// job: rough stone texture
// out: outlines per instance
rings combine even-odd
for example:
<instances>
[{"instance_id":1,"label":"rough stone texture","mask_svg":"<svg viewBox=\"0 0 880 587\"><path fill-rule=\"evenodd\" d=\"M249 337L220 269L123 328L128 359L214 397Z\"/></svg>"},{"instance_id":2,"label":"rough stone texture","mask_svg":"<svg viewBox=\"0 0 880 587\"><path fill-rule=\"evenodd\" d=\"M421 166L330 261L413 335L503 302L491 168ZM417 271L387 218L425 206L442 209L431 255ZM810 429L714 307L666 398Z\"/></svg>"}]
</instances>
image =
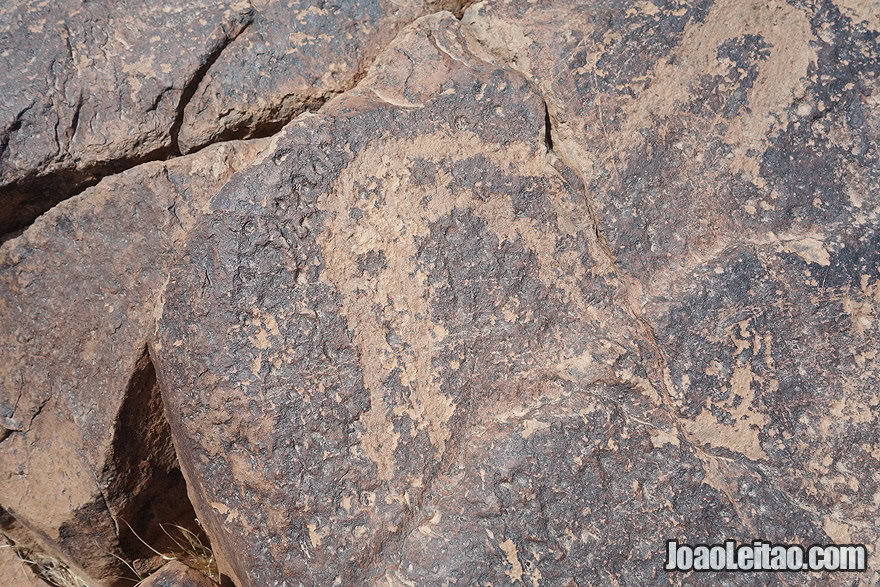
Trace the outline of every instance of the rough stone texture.
<instances>
[{"instance_id":1,"label":"rough stone texture","mask_svg":"<svg viewBox=\"0 0 880 587\"><path fill-rule=\"evenodd\" d=\"M613 301L618 290L599 275L591 255L597 246L582 197L554 167L545 145L545 108L540 97L519 74L492 66L471 52L454 17L447 15L424 18L394 41L362 85L326 106L318 116L306 116L287 127L263 162L237 177L213 202L211 214L188 242L180 268L168 283L158 341L152 349L179 451L200 518L240 584L267 585L289 580L321 584L362 582L392 564L434 479L459 457L473 426L491 418L538 409L547 398L585 395L634 365L633 323Z\"/></svg>"},{"instance_id":2,"label":"rough stone texture","mask_svg":"<svg viewBox=\"0 0 880 587\"><path fill-rule=\"evenodd\" d=\"M28 222L52 204L71 194L71 190L138 162L173 152L184 105L203 73L220 52L253 19L253 9L248 3L219 0L194 0L172 5L127 0L107 1L54 0L49 2L14 0L0 7L0 71L5 72L0 81L0 200L0 234Z\"/></svg>"},{"instance_id":3,"label":"rough stone texture","mask_svg":"<svg viewBox=\"0 0 880 587\"><path fill-rule=\"evenodd\" d=\"M180 136L180 151L188 152L219 139L264 136L276 132L303 110L317 108L329 98L350 88L360 79L379 51L391 41L399 30L417 17L440 8L458 9L462 3L456 0L372 0L316 2L301 0L263 0L254 2L255 12L251 26L219 56L186 106Z\"/></svg>"},{"instance_id":4,"label":"rough stone texture","mask_svg":"<svg viewBox=\"0 0 880 587\"><path fill-rule=\"evenodd\" d=\"M81 187L144 161L192 151L214 141L270 135L299 113L352 86L379 51L403 25L441 6L458 9L460 2L368 0L321 3L272 0L190 0L172 5L160 3L63 0L48 2L14 0L0 7L0 71L16 73L0 78L0 220L0 235L15 230Z\"/></svg>"},{"instance_id":5,"label":"rough stone texture","mask_svg":"<svg viewBox=\"0 0 880 587\"><path fill-rule=\"evenodd\" d=\"M878 580L880 460L880 366L877 362L878 264L880 193L880 51L876 5L869 2L725 2L681 2L673 12L649 2L607 2L574 7L498 2L474 4L463 20L499 61L516 68L540 86L551 110L556 151L583 177L610 258L629 289L633 310L650 328L663 361L651 379L664 393L686 439L717 463L730 458L763 485L775 488L828 536L818 542L866 542L875 551L869 583ZM716 481L746 518L766 517L743 482ZM803 541L803 535L786 522L780 529L787 542Z\"/></svg>"},{"instance_id":6,"label":"rough stone texture","mask_svg":"<svg viewBox=\"0 0 880 587\"><path fill-rule=\"evenodd\" d=\"M201 573L178 561L170 561L164 565L155 573L140 583L140 587L216 587L217 584Z\"/></svg>"},{"instance_id":7,"label":"rough stone texture","mask_svg":"<svg viewBox=\"0 0 880 587\"><path fill-rule=\"evenodd\" d=\"M167 278L167 267L187 230L191 228L208 200L236 169L250 162L266 142L227 143L166 163L150 163L106 180L52 209L20 236L0 246L0 378L2 425L0 448L0 505L31 531L49 552L78 568L78 573L102 584L126 571L114 554L130 559L148 555L124 525L130 523L145 540L161 539L156 523L174 522L190 508L165 420L153 368L146 351L157 295Z\"/></svg>"},{"instance_id":8,"label":"rough stone texture","mask_svg":"<svg viewBox=\"0 0 880 587\"><path fill-rule=\"evenodd\" d=\"M467 7L460 21L447 12L412 20L441 6L461 10L460 2L285 3L266 1L215 10L190 3L161 19L205 9L204 30L174 30L198 48L180 69L184 85L164 92L177 111L169 128L171 150L193 151L210 142L277 132L271 143L204 148L193 156L139 166L54 209L0 251L1 506L14 514L17 527L104 583L121 567L108 551L130 558L140 547L116 522L131 518L144 535L165 515L146 507L151 495L189 507L182 478L163 482L178 463L223 573L237 585L334 584L442 585L877 584L880 580L880 322L880 152L880 21L875 3L856 0L486 1ZM662 568L664 540L868 544L870 570L863 574L667 574ZM12 116L7 137L33 141L19 152L49 162L55 147ZM1 21L40 29L38 8L0 7ZM82 16L65 4L53 9L111 36L107 12ZM131 138L151 157L163 154L134 131ZM110 51L95 72L129 61ZM83 38L91 52L108 44ZM146 29L123 29L139 42Z\"/></svg>"},{"instance_id":9,"label":"rough stone texture","mask_svg":"<svg viewBox=\"0 0 880 587\"><path fill-rule=\"evenodd\" d=\"M241 584L386 580L420 583L619 581L628 584L666 582L657 545L670 536L698 543L729 537L812 543L853 536L874 544L871 498L823 504L824 515L793 488L817 473L762 454L774 424L762 402L774 379L767 368L797 368L808 356L777 354L778 366L760 367L758 350L723 362L725 356L658 305L680 268L652 271L658 261L632 267L609 236L606 207L593 208L598 179L578 164L576 136L548 137L546 122L559 107L544 104L538 89L466 40L473 29L484 46L494 49L478 4L463 30L449 15L426 18L397 38L360 87L286 128L264 161L229 183L213 202L211 220L190 235L185 259L168 286L155 354L183 465L196 488L196 508ZM753 295L761 309L780 302L775 272L760 293L719 277L739 297L710 303L700 324L711 331L727 326L728 315L750 311ZM719 370L703 415L671 384L684 370ZM877 419L865 412L863 421L812 442L839 451L856 435L867 447L859 462L873 467L870 444ZM547 34L581 22L554 8L538 30ZM680 227L694 213L686 201L666 203ZM845 326L821 331L836 346L855 333ZM822 327L794 317L777 325L781 331ZM681 313L707 306L700 297L681 294ZM867 380L850 396L868 403L875 387ZM633 225L616 233L636 244L646 239ZM670 348L697 355L672 365ZM793 299L810 299L808 291L790 290ZM786 413L785 395L771 409ZM812 378L815 397L823 380ZM864 479L868 496L876 481Z\"/></svg>"}]
</instances>

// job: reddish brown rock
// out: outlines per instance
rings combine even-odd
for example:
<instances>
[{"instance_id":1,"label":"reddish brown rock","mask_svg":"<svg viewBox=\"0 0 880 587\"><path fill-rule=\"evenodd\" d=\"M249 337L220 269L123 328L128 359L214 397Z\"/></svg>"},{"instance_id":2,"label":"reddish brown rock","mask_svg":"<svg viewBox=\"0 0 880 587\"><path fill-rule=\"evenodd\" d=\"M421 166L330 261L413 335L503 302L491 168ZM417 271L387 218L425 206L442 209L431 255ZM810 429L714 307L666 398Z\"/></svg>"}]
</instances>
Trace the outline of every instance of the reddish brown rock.
<instances>
[{"instance_id":1,"label":"reddish brown rock","mask_svg":"<svg viewBox=\"0 0 880 587\"><path fill-rule=\"evenodd\" d=\"M193 487L198 513L240 584L363 582L393 563L427 490L460 454L473 429L506 405L520 405L523 416L543 402L591 392L619 376L639 381L630 319L612 303L617 291L592 259L597 245L583 200L556 168L545 146L543 101L522 77L476 56L452 15L424 17L398 37L358 88L285 128L261 163L229 184L213 202L211 215L188 241L182 265L169 282L154 355L182 464Z\"/></svg>"},{"instance_id":2,"label":"reddish brown rock","mask_svg":"<svg viewBox=\"0 0 880 587\"><path fill-rule=\"evenodd\" d=\"M0 234L23 227L54 204L104 177L142 162L193 151L215 141L271 135L305 109L316 107L328 98L351 87L399 29L419 16L442 8L459 9L457 0L419 1L365 0L338 3L286 2L272 0L189 0L172 6L156 3L61 0L42 3L14 0L0 8L0 67L6 74L0 82Z\"/></svg>"},{"instance_id":3,"label":"reddish brown rock","mask_svg":"<svg viewBox=\"0 0 880 587\"><path fill-rule=\"evenodd\" d=\"M877 362L878 220L880 213L880 105L878 23L865 3L728 2L686 2L671 10L652 2L534 5L500 1L474 4L463 21L500 62L516 68L540 86L550 108L555 151L583 177L601 235L618 276L629 284L631 307L649 325L661 359L650 379L665 390L685 437L716 461L731 459L779 491L826 533L817 542L862 542L877 550L880 478L866 473L880 466L880 366ZM767 515L739 481L720 484L740 509L754 507L757 520ZM785 527L786 541L804 541L803 535ZM870 567L877 574L880 562L875 554Z\"/></svg>"},{"instance_id":4,"label":"reddish brown rock","mask_svg":"<svg viewBox=\"0 0 880 587\"><path fill-rule=\"evenodd\" d=\"M212 202L211 222L190 233L183 261L168 284L154 354L182 464L193 484L197 510L241 585L388 581L392 583L458 584L618 579L626 583L663 582L661 537L683 536L698 544L720 536L747 539L756 533L778 540L793 533L807 541L823 540L822 522L799 508L783 490L761 483L759 473L735 461L722 461L688 438L664 388L650 379L659 369L652 332L625 302L631 293L602 246L579 177L557 159L546 125L547 111L536 87L510 69L496 66L449 14L421 19L399 36L357 88L287 127L261 162L229 183ZM742 481L757 501L741 506L728 500L729 486Z\"/></svg>"},{"instance_id":5,"label":"reddish brown rock","mask_svg":"<svg viewBox=\"0 0 880 587\"><path fill-rule=\"evenodd\" d=\"M783 1L726 0L722 2L684 2L673 12L653 3L621 1L583 5L572 3L523 7L517 1L482 2L471 7L463 19L472 33L504 63L516 68L540 86L549 106L556 152L584 178L612 258L621 270L637 279L646 293L666 291L670 280L738 243L779 243L780 248L805 250L822 240L855 239L878 220L871 196L880 185L880 166L874 141L880 132L880 107L877 99L880 52L874 31L834 4L793 6ZM831 253L843 243L818 245Z\"/></svg>"},{"instance_id":6,"label":"reddish brown rock","mask_svg":"<svg viewBox=\"0 0 880 587\"><path fill-rule=\"evenodd\" d=\"M220 139L266 136L277 131L302 111L316 108L335 95L349 89L362 77L376 56L394 37L401 28L420 16L441 9L458 10L463 3L458 0L420 0L401 2L390 0L366 0L319 3L304 1L263 0L254 3L255 11L251 26L220 55L199 85L192 99L186 106L180 134L180 151L188 152Z\"/></svg>"},{"instance_id":7,"label":"reddish brown rock","mask_svg":"<svg viewBox=\"0 0 880 587\"><path fill-rule=\"evenodd\" d=\"M217 584L201 573L191 568L180 562L175 560L169 562L164 565L156 572L140 583L140 587L216 587Z\"/></svg>"},{"instance_id":8,"label":"reddish brown rock","mask_svg":"<svg viewBox=\"0 0 880 587\"><path fill-rule=\"evenodd\" d=\"M61 0L43 3L13 0L0 9L0 71L9 72L0 79L0 210L0 235L28 223L51 205L109 173L114 173L147 159L165 156L176 151L176 137L182 118L182 110L198 81L217 56L251 21L254 15L250 3L219 0L194 0L171 6L155 3Z\"/></svg>"},{"instance_id":9,"label":"reddish brown rock","mask_svg":"<svg viewBox=\"0 0 880 587\"><path fill-rule=\"evenodd\" d=\"M150 554L128 529L127 524L155 548L164 535L156 524L176 522L189 508L146 347L159 293L167 278L167 267L186 232L193 226L210 196L238 169L251 161L265 143L228 143L166 163L150 163L108 179L52 209L21 236L3 244L0 253L0 405L2 412L0 503L52 553L97 584L107 584L127 572L116 556L129 560Z\"/></svg>"},{"instance_id":10,"label":"reddish brown rock","mask_svg":"<svg viewBox=\"0 0 880 587\"><path fill-rule=\"evenodd\" d=\"M389 584L812 584L817 574L668 574L663 568L664 540L868 544L868 572L820 576L827 584L878 583L880 464L880 285L880 141L880 20L861 2L714 1L479 2L459 21L447 12L409 21L437 6L379 2L290 6L268 1L245 7L179 98L175 123L184 151L218 140L271 133L300 111L324 106L289 123L253 163L259 146L208 147L191 157L139 167L61 206L0 250L0 462L0 505L15 514L17 528L101 583L123 569L111 555L150 554L120 523L127 519L151 543L161 520L183 514L151 507L156 503L188 505L174 452L223 572L237 585Z\"/></svg>"}]
</instances>

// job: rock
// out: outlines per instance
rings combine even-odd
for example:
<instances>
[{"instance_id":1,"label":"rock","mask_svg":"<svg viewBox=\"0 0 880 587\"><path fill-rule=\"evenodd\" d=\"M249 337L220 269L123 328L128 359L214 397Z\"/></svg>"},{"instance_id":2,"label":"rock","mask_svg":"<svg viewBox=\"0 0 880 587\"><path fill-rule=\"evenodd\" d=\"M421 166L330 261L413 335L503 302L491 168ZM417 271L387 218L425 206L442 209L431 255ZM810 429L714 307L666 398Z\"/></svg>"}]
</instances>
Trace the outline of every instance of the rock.
<instances>
[{"instance_id":1,"label":"rock","mask_svg":"<svg viewBox=\"0 0 880 587\"><path fill-rule=\"evenodd\" d=\"M1 55L17 73L0 84L12 98L0 108L0 198L26 206L0 206L0 218L24 218L38 191L56 199L104 174L157 157L65 201L0 248L0 519L5 536L32 541L97 585L113 584L125 568L114 555L151 570L163 522L200 520L226 583L247 586L303 584L754 584L752 574L678 575L663 570L665 541L867 544L868 572L821 576L828 584L880 583L880 394L880 217L880 23L869 2L728 0L561 2L410 2L197 4L174 11L116 18L101 4L0 7L0 33L10 39L35 31ZM168 53L165 43L185 49L160 82L134 57ZM811 584L815 574L762 575L760 581ZM134 79L148 108L127 106ZM94 105L67 89L95 87ZM210 143L275 133L271 141ZM171 32L153 49L146 40L167 26ZM77 55L101 50L89 68Z\"/></svg>"},{"instance_id":2,"label":"rock","mask_svg":"<svg viewBox=\"0 0 880 587\"><path fill-rule=\"evenodd\" d=\"M216 583L211 580L201 573L178 561L174 560L167 563L155 573L140 583L141 587L216 587Z\"/></svg>"},{"instance_id":3,"label":"rock","mask_svg":"<svg viewBox=\"0 0 880 587\"><path fill-rule=\"evenodd\" d=\"M880 405L876 336L878 308L878 213L880 209L880 107L878 23L864 3L799 3L726 0L722 2L687 2L673 12L651 2L540 6L502 1L473 5L463 21L500 62L515 67L541 88L552 118L554 150L583 177L610 260L630 291L631 308L651 330L661 362L650 379L662 389L686 439L716 462L731 458L765 486L776 488L826 533L815 541L880 545L878 479L866 473L880 465ZM721 486L740 507L756 507L758 501L742 487L725 481ZM804 537L785 521L779 531L789 542Z\"/></svg>"},{"instance_id":4,"label":"rock","mask_svg":"<svg viewBox=\"0 0 880 587\"><path fill-rule=\"evenodd\" d=\"M877 418L879 381L876 354L880 298L877 280L879 238L875 228L841 247L825 267L784 251L781 244L734 246L690 271L688 284L671 299L650 298L646 310L668 363L668 384L686 436L719 458L733 458L745 464L767 484L776 487L823 528L827 537L819 537L815 542L878 544L878 495L880 479L863 472L876 470L880 429ZM736 498L745 505L753 502L746 495Z\"/></svg>"},{"instance_id":5,"label":"rock","mask_svg":"<svg viewBox=\"0 0 880 587\"><path fill-rule=\"evenodd\" d=\"M43 3L14 0L0 10L0 70L13 73L0 79L0 192L0 235L29 222L51 205L109 173L114 173L140 162L174 153L184 106L204 72L224 48L253 20L253 8L246 2L195 0L171 7L154 3L63 0Z\"/></svg>"},{"instance_id":6,"label":"rock","mask_svg":"<svg viewBox=\"0 0 880 587\"><path fill-rule=\"evenodd\" d=\"M877 408L873 345L876 199L841 199L814 166L829 164L841 178L876 187L872 123L853 128L853 107L868 123L876 117L870 91L851 71L820 60L829 51L811 46L827 11L731 2L655 13L646 4L567 8L482 2L466 11L463 30L450 16L424 18L397 38L357 88L286 128L270 156L225 187L212 204L212 222L192 232L168 290L154 351L183 467L198 486L196 508L241 584L273 584L292 577L307 582L398 580L418 583L590 578L639 582L663 581L656 538L678 537L696 543L732 537L802 542L876 542L875 480L845 472L876 467ZM851 82L845 108L828 111L827 129L843 147L806 153L800 167L779 155L798 150L816 125L796 102ZM831 47L854 54L859 43L868 81L877 44L850 21L838 18ZM825 292L817 278L822 267L838 267L834 290ZM843 351L845 380L821 365ZM783 20L797 26L781 37L773 25ZM822 417L828 412L849 418L846 426ZM838 86L811 70L819 62ZM795 311L804 304L819 308L819 316Z\"/></svg>"},{"instance_id":7,"label":"rock","mask_svg":"<svg viewBox=\"0 0 880 587\"><path fill-rule=\"evenodd\" d=\"M251 26L220 55L197 88L192 100L186 106L180 136L180 151L189 152L217 140L270 135L303 111L315 109L331 97L351 88L363 75L381 49L387 45L401 28L418 17L442 7L458 10L461 2L455 0L394 2L389 0L360 0L356 2L332 2L317 4L305 1L264 0L255 4L255 13Z\"/></svg>"},{"instance_id":8,"label":"rock","mask_svg":"<svg viewBox=\"0 0 880 587\"><path fill-rule=\"evenodd\" d=\"M604 391L603 380L636 369L632 320L613 303L617 290L593 259L597 245L581 195L568 184L566 169L557 170L545 146L543 101L525 79L476 55L451 14L423 17L398 37L359 87L287 127L261 162L233 180L213 201L211 216L188 238L182 262L169 281L153 355L183 468L192 485L196 510L239 585L271 585L287 580L323 584L364 582L393 563L425 494L439 474L457 460L474 427L494 418L524 417L548 401Z\"/></svg>"},{"instance_id":9,"label":"rock","mask_svg":"<svg viewBox=\"0 0 880 587\"><path fill-rule=\"evenodd\" d=\"M176 460L146 344L153 324L157 296L167 278L167 269L184 235L195 223L207 201L236 170L249 163L266 143L262 141L224 144L164 163L149 163L107 179L46 213L21 236L5 243L0 248L0 402L3 420L0 465L6 474L0 477L0 504L28 529L49 553L60 558L95 585L113 583L113 577L127 573L115 555L128 560L149 555L140 539L157 548L164 534L156 524L174 522L192 513ZM141 538L134 537L126 526L131 525Z\"/></svg>"},{"instance_id":10,"label":"rock","mask_svg":"<svg viewBox=\"0 0 880 587\"><path fill-rule=\"evenodd\" d=\"M880 69L880 52L874 33L829 7L795 7L781 1L727 0L720 2L686 2L673 12L648 2L619 1L583 7L572 3L522 8L521 3L501 1L474 5L463 18L472 32L504 62L518 69L540 86L550 108L556 152L584 177L612 257L621 270L638 279L645 291L665 291L670 280L736 243L817 239L816 231L848 237L874 222L869 194L880 180L877 149L872 143L880 130L876 79Z\"/></svg>"},{"instance_id":11,"label":"rock","mask_svg":"<svg viewBox=\"0 0 880 587\"><path fill-rule=\"evenodd\" d=\"M657 538L682 533L699 543L716 536L778 536L781 525L807 538L823 539L822 527L771 486L753 489L775 509L762 518L729 502L725 484L754 474L738 463L727 464L688 442L649 375L653 367L647 330L621 301L629 292L602 250L578 177L549 150L545 105L536 88L510 69L495 66L450 15L422 18L399 36L357 88L287 127L261 162L232 180L213 201L211 220L189 234L183 259L168 284L153 355L182 465L194 486L195 508L238 584L401 582L418 584L564 580L577 577L607 580L601 569L622 569L616 577L635 583L663 579Z\"/></svg>"}]
</instances>

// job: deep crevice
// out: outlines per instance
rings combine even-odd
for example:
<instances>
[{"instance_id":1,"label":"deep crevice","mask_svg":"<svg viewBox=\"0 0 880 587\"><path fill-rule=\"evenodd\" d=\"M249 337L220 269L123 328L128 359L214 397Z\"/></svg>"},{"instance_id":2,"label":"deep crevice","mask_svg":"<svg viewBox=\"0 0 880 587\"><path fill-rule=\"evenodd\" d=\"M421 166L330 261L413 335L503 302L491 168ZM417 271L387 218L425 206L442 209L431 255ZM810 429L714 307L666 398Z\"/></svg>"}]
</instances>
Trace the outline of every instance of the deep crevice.
<instances>
[{"instance_id":1,"label":"deep crevice","mask_svg":"<svg viewBox=\"0 0 880 587\"><path fill-rule=\"evenodd\" d=\"M194 74L184 87L176 109L176 115L170 130L170 144L145 155L134 158L122 158L98 164L85 169L64 169L45 176L35 176L0 187L0 244L19 236L39 217L61 202L71 198L96 185L104 178L118 174L148 162L168 160L184 155L179 148L179 134L183 125L185 109L197 91L205 77L225 49L252 25L254 13L238 32L226 37L209 55L205 62ZM302 113L319 111L332 97L345 93L358 86L380 51L366 62L361 64L360 70L346 87L309 100L304 100L301 107L288 117L275 121L259 122L251 126L246 123L225 131L213 139L188 151L188 155L212 145L235 140L267 138L274 135ZM458 20L462 19L465 11L476 0L460 0L449 6L441 6L444 10L449 9ZM78 108L75 117L74 129L79 123Z\"/></svg>"},{"instance_id":2,"label":"deep crevice","mask_svg":"<svg viewBox=\"0 0 880 587\"><path fill-rule=\"evenodd\" d=\"M548 106L546 100L544 102L544 111L545 115L544 124L544 143L548 153L554 153L552 134L553 136L552 122Z\"/></svg>"},{"instance_id":3,"label":"deep crevice","mask_svg":"<svg viewBox=\"0 0 880 587\"><path fill-rule=\"evenodd\" d=\"M160 566L171 556L219 580L209 540L198 521L176 453L151 357L145 346L133 369L114 426L112 443L103 468L94 477L99 496L72 512L70 518L59 526L57 537L48 536L22 518L11 508L0 507L0 534L43 562L32 566L35 573L43 563L53 568L68 568L78 575L86 578L92 570L114 585L131 585ZM104 540L115 538L116 545L96 550L95 536L102 536ZM198 548L189 540L193 536L205 548ZM119 580L113 580L103 573L117 574Z\"/></svg>"},{"instance_id":4,"label":"deep crevice","mask_svg":"<svg viewBox=\"0 0 880 587\"><path fill-rule=\"evenodd\" d=\"M179 528L183 528L197 537L205 546L209 543L197 520L194 509L189 499L186 482L182 473L171 437L171 430L167 421L154 367L146 347L128 384L125 399L118 415L112 448L111 465L103 471L103 477L110 480L105 490L110 511L117 523L120 549L124 558L140 571L150 571L160 563L155 551L185 559L186 553L181 553L181 543L186 542Z\"/></svg>"},{"instance_id":5,"label":"deep crevice","mask_svg":"<svg viewBox=\"0 0 880 587\"><path fill-rule=\"evenodd\" d=\"M183 124L186 106L189 104L208 72L216 62L225 49L250 27L253 22L254 12L250 13L250 19L244 22L240 30L231 35L227 34L222 42L210 52L204 63L199 67L184 87L177 105L176 116L170 130L171 146L173 156L181 156L179 145L179 134Z\"/></svg>"},{"instance_id":6,"label":"deep crevice","mask_svg":"<svg viewBox=\"0 0 880 587\"><path fill-rule=\"evenodd\" d=\"M266 116L267 120L255 121L250 119L242 121L236 125L225 129L214 138L192 147L183 156L193 154L213 145L238 140L252 140L266 138L273 136L282 130L288 124L304 113L313 113L319 111L329 100L350 90L358 84L363 75L358 75L353 79L352 83L343 90L335 91L330 91L323 95L309 98L299 101L299 107L293 109L292 113L282 118L277 118L273 116ZM282 110L284 97L275 110Z\"/></svg>"},{"instance_id":7,"label":"deep crevice","mask_svg":"<svg viewBox=\"0 0 880 587\"><path fill-rule=\"evenodd\" d=\"M21 234L40 216L61 202L76 196L100 182L103 178L118 174L148 162L172 159L181 155L178 144L178 136L183 123L185 108L194 95L205 76L224 50L251 25L253 13L250 20L246 21L235 34L227 35L211 52L183 89L176 110L175 118L169 131L169 144L137 157L124 157L96 164L83 169L69 168L43 175L35 175L0 187L0 244ZM21 126L21 119L25 108L5 134L0 147L0 156L5 151L11 134ZM83 104L81 95L73 115L71 138L78 128L81 108ZM167 91L160 93L156 102L148 111L154 109Z\"/></svg>"},{"instance_id":8,"label":"deep crevice","mask_svg":"<svg viewBox=\"0 0 880 587\"><path fill-rule=\"evenodd\" d=\"M19 236L42 215L63 201L75 197L107 177L119 174L145 163L156 161L170 160L184 155L179 149L179 134L184 121L185 109L197 91L211 67L215 64L224 50L254 23L251 17L235 35L229 35L210 54L183 89L176 111L175 119L170 130L170 144L138 158L122 158L83 169L64 169L45 176L32 177L0 187L0 244ZM306 100L290 115L280 120L261 122L251 125L246 122L234 128L228 129L213 139L189 151L186 155L192 154L212 145L237 140L266 138L274 135L293 120L305 112L315 112L321 109L327 101L356 87L364 77L372 62L363 64L358 72L344 89Z\"/></svg>"},{"instance_id":9,"label":"deep crevice","mask_svg":"<svg viewBox=\"0 0 880 587\"><path fill-rule=\"evenodd\" d=\"M22 233L40 216L61 202L76 196L98 183L105 177L115 175L148 162L167 159L173 155L168 146L136 158L123 158L99 164L86 169L66 169L44 176L33 177L0 187L0 244Z\"/></svg>"}]
</instances>

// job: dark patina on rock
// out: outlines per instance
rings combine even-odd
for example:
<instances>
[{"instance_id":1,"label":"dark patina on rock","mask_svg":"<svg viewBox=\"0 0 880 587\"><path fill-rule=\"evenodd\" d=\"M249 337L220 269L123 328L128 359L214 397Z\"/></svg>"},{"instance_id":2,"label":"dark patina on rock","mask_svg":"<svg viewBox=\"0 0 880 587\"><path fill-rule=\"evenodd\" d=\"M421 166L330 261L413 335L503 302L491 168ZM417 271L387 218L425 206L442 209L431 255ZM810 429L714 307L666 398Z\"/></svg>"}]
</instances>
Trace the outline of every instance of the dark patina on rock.
<instances>
[{"instance_id":1,"label":"dark patina on rock","mask_svg":"<svg viewBox=\"0 0 880 587\"><path fill-rule=\"evenodd\" d=\"M390 0L363 0L343 2L325 2L265 0L254 3L254 19L247 30L219 56L195 91L192 100L186 105L180 136L181 152L189 152L219 139L242 138L271 135L304 110L314 110L330 98L351 88L361 79L376 56L403 27L418 17L440 9L459 10L463 3L458 0L420 0L401 2Z\"/></svg>"},{"instance_id":2,"label":"dark patina on rock","mask_svg":"<svg viewBox=\"0 0 880 587\"><path fill-rule=\"evenodd\" d=\"M13 0L0 7L0 71L8 72L0 81L0 235L22 228L51 206L101 179L143 162L188 153L218 141L269 136L305 109L316 108L330 97L353 87L378 53L401 28L418 17L441 8L460 11L462 3L455 0L365 0L321 3L268 0L190 0L176 4L109 1L54 0L48 3Z\"/></svg>"},{"instance_id":3,"label":"dark patina on rock","mask_svg":"<svg viewBox=\"0 0 880 587\"><path fill-rule=\"evenodd\" d=\"M241 584L277 584L285 579L322 583L364 581L401 562L399 551L419 519L421 503L436 478L458 460L473 427L488 419L521 418L550 398L586 394L603 380L638 379L631 319L613 303L617 289L593 258L597 245L583 200L546 148L544 103L525 79L478 56L451 14L423 18L397 38L359 87L285 128L261 163L238 177L214 199L209 220L189 239L183 264L171 275L154 352L182 463L194 488L199 514Z\"/></svg>"},{"instance_id":4,"label":"dark patina on rock","mask_svg":"<svg viewBox=\"0 0 880 587\"><path fill-rule=\"evenodd\" d=\"M253 19L253 8L249 3L218 0L197 0L171 5L161 3L54 0L50 2L12 1L0 8L0 103L0 235L26 224L54 204L108 174L119 172L140 162L174 154L183 109L197 83L217 56Z\"/></svg>"},{"instance_id":5,"label":"dark patina on rock","mask_svg":"<svg viewBox=\"0 0 880 587\"><path fill-rule=\"evenodd\" d=\"M542 88L552 117L556 150L583 177L600 232L620 278L628 285L630 306L649 328L662 361L649 378L664 390L684 436L715 462L732 459L763 487L772 487L823 532L814 542L865 543L873 553L867 583L878 580L878 466L880 462L880 406L877 338L878 291L877 225L880 218L880 49L877 14L864 2L791 3L729 0L682 3L673 10L665 3L613 2L585 6L531 5L500 1L475 4L463 20L499 61L520 70ZM739 510L756 520L770 515L775 507L760 503L746 484L729 480L719 484ZM798 527L787 522L777 529L782 541L810 543Z\"/></svg>"},{"instance_id":6,"label":"dark patina on rock","mask_svg":"<svg viewBox=\"0 0 880 587\"><path fill-rule=\"evenodd\" d=\"M536 86L506 67L498 67L450 15L420 19L397 38L358 87L285 128L261 163L235 178L213 201L210 221L189 236L184 260L169 281L153 352L183 467L194 486L195 507L238 581L246 585L278 584L286 580L323 583L380 580L421 583L550 582L582 581L666 582L657 536L706 542L717 536L782 538L793 532L807 541L824 539L822 525L745 463L718 457L690 439L663 385L652 330L632 309L633 285L619 274L600 239L578 175L558 159L546 124L547 109ZM754 506L730 502L731 490L754 496Z\"/></svg>"},{"instance_id":7,"label":"dark patina on rock","mask_svg":"<svg viewBox=\"0 0 880 587\"><path fill-rule=\"evenodd\" d=\"M113 584L126 559L148 555L123 520L149 541L159 534L157 522L180 515L152 504L190 506L208 533L222 573L238 584L781 584L880 582L880 21L871 3L855 1L186 3L133 14L133 4L33 4L0 7L0 59L25 72L21 79L0 81L0 200L22 202L62 181L81 187L99 176L153 158L199 151L164 163L148 163L106 180L43 216L21 236L0 247L0 530L13 539L32 540L96 584ZM664 540L709 544L729 539L811 544L866 543L870 557L864 575L666 573ZM0 204L0 234L35 209ZM277 133L271 141L204 147L211 142Z\"/></svg>"}]
</instances>

